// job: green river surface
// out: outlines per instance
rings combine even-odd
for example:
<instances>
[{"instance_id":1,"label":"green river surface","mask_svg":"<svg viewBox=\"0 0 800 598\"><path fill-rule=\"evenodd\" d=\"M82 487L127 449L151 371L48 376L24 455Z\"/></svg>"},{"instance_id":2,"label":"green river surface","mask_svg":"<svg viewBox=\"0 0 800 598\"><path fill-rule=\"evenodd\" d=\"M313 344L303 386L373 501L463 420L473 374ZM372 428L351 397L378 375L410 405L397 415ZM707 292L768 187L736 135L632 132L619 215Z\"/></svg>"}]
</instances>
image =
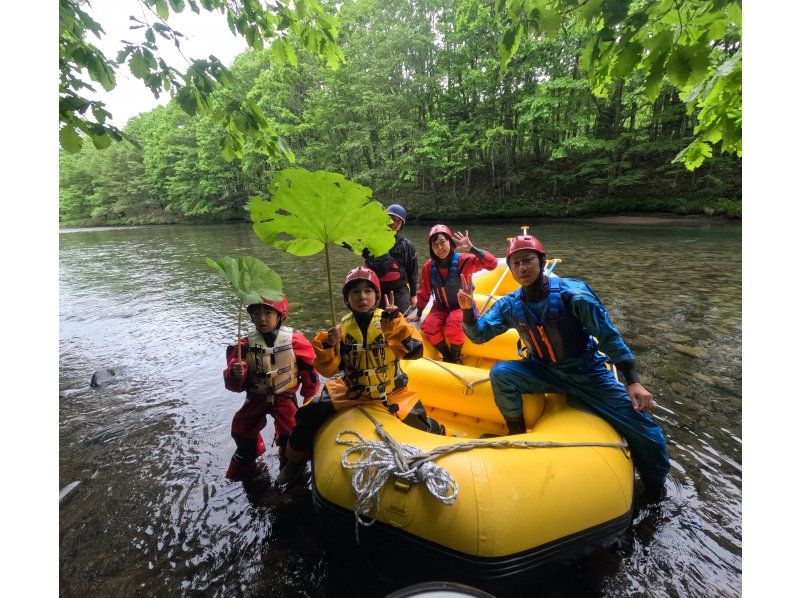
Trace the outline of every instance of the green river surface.
<instances>
[{"instance_id":1,"label":"green river surface","mask_svg":"<svg viewBox=\"0 0 800 598\"><path fill-rule=\"evenodd\" d=\"M234 445L229 435L231 419L244 397L224 390L225 347L236 339L236 301L224 282L203 263L206 256L257 255L281 274L291 305L289 324L310 337L325 325L329 307L323 254L302 259L265 247L246 224L61 230L60 237L60 595L382 596L402 585L380 577L354 558L332 565L326 527L314 512L309 489L301 487L283 496L266 488L253 492L223 479ZM672 462L667 498L659 504L636 507L630 530L613 547L529 581L528 596L737 596L741 594L741 226L737 223L684 219L634 223L623 221L546 221L533 229L552 256L563 259L555 273L585 279L601 298L636 356L642 380L658 401L653 414L667 435ZM503 257L506 238L518 233L521 222L449 223L454 230L467 228L475 244ZM331 268L337 290L346 270L362 262L350 252L334 247ZM417 224L404 230L425 259L427 225ZM89 386L94 371L113 367L118 375L95 389ZM277 447L270 446L264 458L273 477L277 473ZM263 435L268 444L274 430L269 424Z\"/></svg>"}]
</instances>

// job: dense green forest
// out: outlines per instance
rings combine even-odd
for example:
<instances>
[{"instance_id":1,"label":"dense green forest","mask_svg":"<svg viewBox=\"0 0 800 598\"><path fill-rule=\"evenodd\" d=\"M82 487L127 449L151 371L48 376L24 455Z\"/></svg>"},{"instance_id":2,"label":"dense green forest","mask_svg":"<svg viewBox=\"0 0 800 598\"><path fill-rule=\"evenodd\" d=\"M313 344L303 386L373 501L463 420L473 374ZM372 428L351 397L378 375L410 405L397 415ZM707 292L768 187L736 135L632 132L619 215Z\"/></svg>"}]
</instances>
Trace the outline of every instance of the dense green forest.
<instances>
[{"instance_id":1,"label":"dense green forest","mask_svg":"<svg viewBox=\"0 0 800 598\"><path fill-rule=\"evenodd\" d=\"M666 82L652 102L646 92L647 82L640 70L609 81L604 98L592 93L592 83L580 60L591 33L582 22L565 19L556 34L524 38L503 72L498 48L507 26L496 14L494 0L347 0L340 5L338 40L346 62L334 71L289 33L277 47L246 50L229 69L235 78L226 91L232 101L257 103L290 152L269 157L244 143L242 157L227 161L220 150L226 131L209 115L190 116L175 102L132 118L124 128L125 135L139 142L116 141L101 150L85 142L78 153L60 153L60 218L62 225L212 222L245 218L244 205L252 195L263 194L273 173L288 166L293 152L296 166L334 171L373 189L375 198L385 203L402 202L416 219L560 215L639 211L741 215L741 159L714 146L712 155L693 171L672 159L691 142L697 116L688 113L679 90ZM740 50L739 33L734 28L713 51L709 68L716 67ZM290 65L286 53L297 55L297 66Z\"/></svg>"}]
</instances>

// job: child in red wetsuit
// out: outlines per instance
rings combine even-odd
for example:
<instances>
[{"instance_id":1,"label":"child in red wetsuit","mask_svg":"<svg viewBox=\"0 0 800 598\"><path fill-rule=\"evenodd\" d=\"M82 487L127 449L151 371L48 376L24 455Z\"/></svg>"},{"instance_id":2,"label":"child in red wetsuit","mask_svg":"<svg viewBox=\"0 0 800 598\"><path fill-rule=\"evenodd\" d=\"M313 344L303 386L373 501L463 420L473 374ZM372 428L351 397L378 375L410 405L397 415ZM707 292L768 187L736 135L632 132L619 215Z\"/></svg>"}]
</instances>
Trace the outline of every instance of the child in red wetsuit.
<instances>
[{"instance_id":1,"label":"child in red wetsuit","mask_svg":"<svg viewBox=\"0 0 800 598\"><path fill-rule=\"evenodd\" d=\"M461 277L465 276L471 284L471 275L483 269L492 270L497 266L497 259L488 251L476 248L469 239L468 232L463 235L459 232L453 234L447 226L438 223L429 231L429 248L431 258L427 260L423 266L418 293L417 314L408 318L409 321L418 321L432 293L434 300L432 308L420 327L422 334L442 355L444 362L461 363L461 351L466 338L462 329L463 314L458 303L458 292L461 287Z\"/></svg>"},{"instance_id":2,"label":"child in red wetsuit","mask_svg":"<svg viewBox=\"0 0 800 598\"><path fill-rule=\"evenodd\" d=\"M235 346L228 347L228 365L223 374L226 388L234 392L246 391L245 403L234 415L231 432L237 447L226 473L227 478L234 481L248 481L257 476L263 468L258 467L255 459L266 451L260 432L266 425L266 416L271 414L275 421L275 441L279 448L280 468L286 464L285 451L288 438L295 425L295 414L297 410L296 392L300 386L300 394L307 399L315 395L319 388L318 376L312 365L315 355L313 348L302 334L283 324L288 315L288 301L284 298L280 301L262 300L262 304L251 304L247 308L256 329L255 333L241 339L241 360Z\"/></svg>"}]
</instances>

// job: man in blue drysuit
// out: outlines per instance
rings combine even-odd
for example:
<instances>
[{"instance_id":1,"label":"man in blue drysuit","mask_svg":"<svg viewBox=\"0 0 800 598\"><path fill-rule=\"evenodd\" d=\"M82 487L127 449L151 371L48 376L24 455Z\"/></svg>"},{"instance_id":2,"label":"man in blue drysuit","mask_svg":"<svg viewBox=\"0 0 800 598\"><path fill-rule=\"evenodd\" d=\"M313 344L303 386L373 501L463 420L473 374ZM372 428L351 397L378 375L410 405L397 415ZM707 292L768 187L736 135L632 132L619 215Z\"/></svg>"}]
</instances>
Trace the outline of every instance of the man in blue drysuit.
<instances>
[{"instance_id":1,"label":"man in blue drysuit","mask_svg":"<svg viewBox=\"0 0 800 598\"><path fill-rule=\"evenodd\" d=\"M665 479L670 467L665 437L661 429L645 411L654 407L653 395L640 383L632 353L611 321L601 301L586 283L577 279L544 276L545 249L535 237L525 234L511 240L506 252L507 265L520 288L499 299L486 314L478 318L473 307L471 284L463 280L458 302L464 312L463 331L473 343L484 343L511 328L516 328L527 350L527 357L516 361L500 361L491 368L490 378L495 401L512 435L526 432L521 395L531 393L566 393L569 400L577 400L612 425L627 441L637 470L644 484L647 496L662 497ZM625 380L624 386L605 365L608 358ZM608 357L599 355L598 348Z\"/></svg>"}]
</instances>

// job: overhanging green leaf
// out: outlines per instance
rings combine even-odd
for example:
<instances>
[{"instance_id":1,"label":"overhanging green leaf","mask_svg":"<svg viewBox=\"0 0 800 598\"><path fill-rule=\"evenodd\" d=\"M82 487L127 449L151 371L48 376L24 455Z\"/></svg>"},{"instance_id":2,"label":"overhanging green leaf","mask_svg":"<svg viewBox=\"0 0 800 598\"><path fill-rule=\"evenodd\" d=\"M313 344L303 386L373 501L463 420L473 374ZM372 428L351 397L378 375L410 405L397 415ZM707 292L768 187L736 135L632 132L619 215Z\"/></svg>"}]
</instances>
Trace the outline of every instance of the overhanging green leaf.
<instances>
[{"instance_id":1,"label":"overhanging green leaf","mask_svg":"<svg viewBox=\"0 0 800 598\"><path fill-rule=\"evenodd\" d=\"M624 78L632 72L640 62L642 58L642 53L643 49L641 44L637 42L632 42L627 45L618 53L617 60L613 69L612 74L618 78Z\"/></svg>"},{"instance_id":2,"label":"overhanging green leaf","mask_svg":"<svg viewBox=\"0 0 800 598\"><path fill-rule=\"evenodd\" d=\"M148 75L149 71L148 62L138 48L133 54L129 62L129 66L132 74L136 77L142 79Z\"/></svg>"},{"instance_id":3,"label":"overhanging green leaf","mask_svg":"<svg viewBox=\"0 0 800 598\"><path fill-rule=\"evenodd\" d=\"M101 135L91 135L90 137L96 149L104 149L110 146L111 142L110 136L106 134Z\"/></svg>"},{"instance_id":4,"label":"overhanging green leaf","mask_svg":"<svg viewBox=\"0 0 800 598\"><path fill-rule=\"evenodd\" d=\"M156 0L155 4L156 12L160 18L166 20L169 15L169 11L166 0Z\"/></svg>"},{"instance_id":5,"label":"overhanging green leaf","mask_svg":"<svg viewBox=\"0 0 800 598\"><path fill-rule=\"evenodd\" d=\"M682 162L689 171L695 170L698 166L702 164L706 157L712 156L712 147L707 143L699 139L695 139L692 143L685 148L674 158L673 163Z\"/></svg>"},{"instance_id":6,"label":"overhanging green leaf","mask_svg":"<svg viewBox=\"0 0 800 598\"><path fill-rule=\"evenodd\" d=\"M82 141L80 137L72 126L66 126L60 129L59 136L60 144L67 152L74 153L80 151L82 145Z\"/></svg>"},{"instance_id":7,"label":"overhanging green leaf","mask_svg":"<svg viewBox=\"0 0 800 598\"><path fill-rule=\"evenodd\" d=\"M672 52L666 67L667 76L673 84L680 88L685 85L692 71L692 66L690 60L690 54L684 46L676 46Z\"/></svg>"}]
</instances>

